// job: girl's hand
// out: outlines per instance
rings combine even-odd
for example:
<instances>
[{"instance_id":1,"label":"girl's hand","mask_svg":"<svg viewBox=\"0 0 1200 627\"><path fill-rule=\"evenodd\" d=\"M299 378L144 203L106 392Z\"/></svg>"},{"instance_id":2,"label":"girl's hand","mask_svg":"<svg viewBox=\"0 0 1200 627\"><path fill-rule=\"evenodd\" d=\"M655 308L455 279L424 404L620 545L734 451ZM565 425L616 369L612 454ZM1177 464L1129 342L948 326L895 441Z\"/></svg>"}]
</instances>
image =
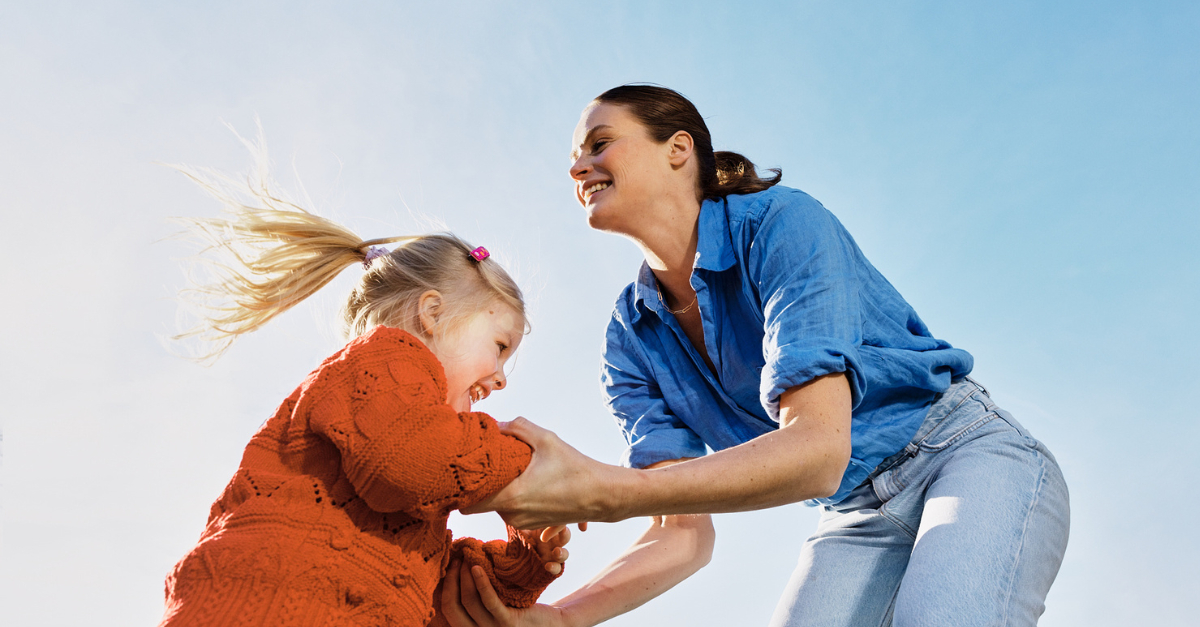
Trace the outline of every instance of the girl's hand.
<instances>
[{"instance_id":1,"label":"girl's hand","mask_svg":"<svg viewBox=\"0 0 1200 627\"><path fill-rule=\"evenodd\" d=\"M524 530L519 532L524 539L526 544L534 550L544 565L546 571L554 575L559 575L562 571L563 566L570 553L563 547L571 540L571 533L565 525L533 530Z\"/></svg>"},{"instance_id":2,"label":"girl's hand","mask_svg":"<svg viewBox=\"0 0 1200 627\"><path fill-rule=\"evenodd\" d=\"M637 472L598 462L582 454L549 431L523 418L518 418L508 423L501 423L501 430L526 442L534 451L531 463L520 476L494 496L461 511L465 514L496 510L511 526L527 529L553 526L584 521L617 521L625 517L619 510L617 499L625 492L617 483L625 474Z\"/></svg>"},{"instance_id":3,"label":"girl's hand","mask_svg":"<svg viewBox=\"0 0 1200 627\"><path fill-rule=\"evenodd\" d=\"M562 627L566 624L563 612L553 606L538 604L528 608L508 608L500 600L480 566L471 567L456 561L450 564L444 580L441 601L442 615L452 627Z\"/></svg>"}]
</instances>

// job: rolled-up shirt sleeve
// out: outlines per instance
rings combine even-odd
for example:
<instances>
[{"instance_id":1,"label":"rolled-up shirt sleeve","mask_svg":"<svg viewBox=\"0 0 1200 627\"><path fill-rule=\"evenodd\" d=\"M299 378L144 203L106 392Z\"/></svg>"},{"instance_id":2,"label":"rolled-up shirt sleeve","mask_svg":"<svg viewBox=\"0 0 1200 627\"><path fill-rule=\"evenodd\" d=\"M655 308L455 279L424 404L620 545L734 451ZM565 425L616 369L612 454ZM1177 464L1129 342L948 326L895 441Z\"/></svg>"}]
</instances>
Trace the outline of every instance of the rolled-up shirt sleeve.
<instances>
[{"instance_id":1,"label":"rolled-up shirt sleeve","mask_svg":"<svg viewBox=\"0 0 1200 627\"><path fill-rule=\"evenodd\" d=\"M640 343L625 326L628 318L618 309L609 325L601 366L601 385L605 403L614 417L628 445L621 459L622 465L633 468L643 468L662 461L706 455L706 448L700 437L670 410L655 379L648 370L647 361Z\"/></svg>"},{"instance_id":2,"label":"rolled-up shirt sleeve","mask_svg":"<svg viewBox=\"0 0 1200 627\"><path fill-rule=\"evenodd\" d=\"M765 361L760 384L761 401L771 418L778 420L780 396L787 390L827 374L845 372L852 392L852 404L856 407L866 392L866 382L859 354L862 343L862 318L859 281L856 271L857 248L844 228L830 212L806 194L797 191L775 198L755 216L760 221L747 257L748 271L761 300L764 320L763 354Z\"/></svg>"}]
</instances>

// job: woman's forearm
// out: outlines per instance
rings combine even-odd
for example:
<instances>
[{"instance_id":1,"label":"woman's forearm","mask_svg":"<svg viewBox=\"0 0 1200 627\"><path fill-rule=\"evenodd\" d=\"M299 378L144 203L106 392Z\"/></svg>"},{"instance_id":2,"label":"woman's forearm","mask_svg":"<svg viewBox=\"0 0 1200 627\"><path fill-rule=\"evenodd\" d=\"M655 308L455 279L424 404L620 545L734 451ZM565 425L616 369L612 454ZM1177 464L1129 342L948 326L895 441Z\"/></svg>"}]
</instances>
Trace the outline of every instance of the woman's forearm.
<instances>
[{"instance_id":1,"label":"woman's forearm","mask_svg":"<svg viewBox=\"0 0 1200 627\"><path fill-rule=\"evenodd\" d=\"M461 511L468 513L496 510L510 524L523 530L586 521L611 522L643 516L732 512L759 509L829 495L835 492L850 459L851 395L843 373L821 377L783 393L780 402L780 429L738 446L667 468L635 470L602 464L578 452L550 432L520 418L502 428L534 447L534 458L523 474L495 495Z\"/></svg>"},{"instance_id":2,"label":"woman's forearm","mask_svg":"<svg viewBox=\"0 0 1200 627\"><path fill-rule=\"evenodd\" d=\"M710 561L715 535L710 516L704 515L654 517L650 527L632 546L588 583L552 605L561 611L568 627L581 627L595 625L632 610L660 595L696 572Z\"/></svg>"},{"instance_id":3,"label":"woman's forearm","mask_svg":"<svg viewBox=\"0 0 1200 627\"><path fill-rule=\"evenodd\" d=\"M845 376L838 374L819 378L805 385L786 391L781 400L780 429L743 444L697 459L654 470L609 472L604 479L611 484L600 492L608 496L613 520L648 515L715 513L755 510L830 495L836 490L850 457L850 395Z\"/></svg>"}]
</instances>

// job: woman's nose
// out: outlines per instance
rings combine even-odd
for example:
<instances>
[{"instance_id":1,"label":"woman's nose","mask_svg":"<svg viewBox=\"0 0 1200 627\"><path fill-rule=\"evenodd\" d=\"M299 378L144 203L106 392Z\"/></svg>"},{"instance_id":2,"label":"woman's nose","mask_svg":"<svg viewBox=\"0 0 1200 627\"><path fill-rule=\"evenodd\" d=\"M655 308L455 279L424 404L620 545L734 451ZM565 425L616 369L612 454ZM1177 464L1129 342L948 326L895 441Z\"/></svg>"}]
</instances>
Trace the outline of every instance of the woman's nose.
<instances>
[{"instance_id":1,"label":"woman's nose","mask_svg":"<svg viewBox=\"0 0 1200 627\"><path fill-rule=\"evenodd\" d=\"M575 160L572 164L569 171L570 175L573 179L582 179L590 172L590 168L587 163L584 162L584 157L581 157Z\"/></svg>"}]
</instances>

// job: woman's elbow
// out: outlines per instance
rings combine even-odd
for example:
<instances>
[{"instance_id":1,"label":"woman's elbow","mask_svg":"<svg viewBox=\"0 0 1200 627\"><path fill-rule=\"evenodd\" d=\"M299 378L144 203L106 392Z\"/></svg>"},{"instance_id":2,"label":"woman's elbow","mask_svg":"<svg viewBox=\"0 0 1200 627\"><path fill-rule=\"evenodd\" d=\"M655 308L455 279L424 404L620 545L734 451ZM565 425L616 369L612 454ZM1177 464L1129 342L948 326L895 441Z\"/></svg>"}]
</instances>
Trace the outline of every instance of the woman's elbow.
<instances>
[{"instance_id":1,"label":"woman's elbow","mask_svg":"<svg viewBox=\"0 0 1200 627\"><path fill-rule=\"evenodd\" d=\"M711 527L711 518L707 532L701 535L697 544L697 550L695 556L695 570L698 570L708 565L712 559L715 547L715 530Z\"/></svg>"},{"instance_id":2,"label":"woman's elbow","mask_svg":"<svg viewBox=\"0 0 1200 627\"><path fill-rule=\"evenodd\" d=\"M715 546L715 529L712 523L711 515L700 515L704 519L698 522L695 531L695 541L693 555L693 565L695 570L699 570L711 562Z\"/></svg>"},{"instance_id":3,"label":"woman's elbow","mask_svg":"<svg viewBox=\"0 0 1200 627\"><path fill-rule=\"evenodd\" d=\"M675 536L681 539L686 538L686 557L687 567L693 572L697 571L711 562L715 546L715 529L713 525L711 515L705 514L673 515L663 517L661 523L664 528L673 531Z\"/></svg>"},{"instance_id":4,"label":"woman's elbow","mask_svg":"<svg viewBox=\"0 0 1200 627\"><path fill-rule=\"evenodd\" d=\"M823 479L812 489L813 495L811 498L827 498L833 496L837 491L840 486L840 482L841 476L839 475L836 480L832 479Z\"/></svg>"},{"instance_id":5,"label":"woman's elbow","mask_svg":"<svg viewBox=\"0 0 1200 627\"><path fill-rule=\"evenodd\" d=\"M816 494L814 498L828 498L837 492L840 486L851 457L851 447L848 441L832 448L820 466L813 471L813 490Z\"/></svg>"}]
</instances>

